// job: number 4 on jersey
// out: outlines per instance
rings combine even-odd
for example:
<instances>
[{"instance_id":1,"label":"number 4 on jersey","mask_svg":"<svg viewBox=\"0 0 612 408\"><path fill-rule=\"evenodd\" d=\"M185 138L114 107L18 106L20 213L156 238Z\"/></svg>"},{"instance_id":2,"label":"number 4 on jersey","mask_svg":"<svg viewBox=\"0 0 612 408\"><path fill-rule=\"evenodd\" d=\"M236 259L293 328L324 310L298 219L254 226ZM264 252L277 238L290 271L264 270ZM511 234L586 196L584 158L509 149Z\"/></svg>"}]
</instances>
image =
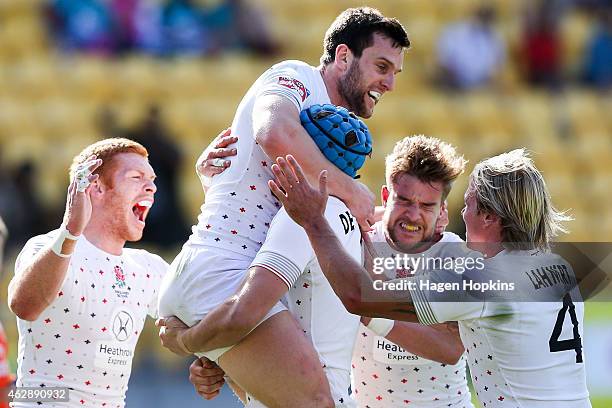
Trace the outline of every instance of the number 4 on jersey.
<instances>
[{"instance_id":1,"label":"number 4 on jersey","mask_svg":"<svg viewBox=\"0 0 612 408\"><path fill-rule=\"evenodd\" d=\"M553 331L549 340L549 344L550 352L558 352L570 350L575 350L576 354L576 363L583 363L581 338L579 332L578 320L575 311L575 306L572 301L569 292L563 297L563 306L559 312L557 318ZM573 326L573 339L559 340L566 314L568 309Z\"/></svg>"}]
</instances>

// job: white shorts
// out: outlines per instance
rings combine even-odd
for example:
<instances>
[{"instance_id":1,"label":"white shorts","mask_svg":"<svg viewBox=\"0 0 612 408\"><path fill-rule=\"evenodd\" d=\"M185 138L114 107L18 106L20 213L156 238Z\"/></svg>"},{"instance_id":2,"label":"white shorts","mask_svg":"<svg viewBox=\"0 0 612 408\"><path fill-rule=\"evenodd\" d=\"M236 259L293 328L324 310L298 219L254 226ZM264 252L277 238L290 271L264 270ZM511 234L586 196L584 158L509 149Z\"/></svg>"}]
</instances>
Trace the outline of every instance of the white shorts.
<instances>
[{"instance_id":1,"label":"white shorts","mask_svg":"<svg viewBox=\"0 0 612 408\"><path fill-rule=\"evenodd\" d=\"M221 252L218 248L196 247L185 245L172 263L168 272L165 276L160 287L158 310L161 317L176 316L189 326L193 326L205 317L214 308L236 293L245 277L251 263L252 259L241 257L232 252ZM196 353L199 357L204 356L213 361L218 361L219 357L234 346L223 348L203 353ZM288 309L279 301L266 315L259 324L275 314Z\"/></svg>"},{"instance_id":2,"label":"white shorts","mask_svg":"<svg viewBox=\"0 0 612 408\"><path fill-rule=\"evenodd\" d=\"M350 367L347 367L347 370L338 369L338 368L325 367L324 371L329 382L331 394L335 404L335 407L340 408L353 408L357 407L355 400L349 395L349 389L351 384L350 371Z\"/></svg>"}]
</instances>

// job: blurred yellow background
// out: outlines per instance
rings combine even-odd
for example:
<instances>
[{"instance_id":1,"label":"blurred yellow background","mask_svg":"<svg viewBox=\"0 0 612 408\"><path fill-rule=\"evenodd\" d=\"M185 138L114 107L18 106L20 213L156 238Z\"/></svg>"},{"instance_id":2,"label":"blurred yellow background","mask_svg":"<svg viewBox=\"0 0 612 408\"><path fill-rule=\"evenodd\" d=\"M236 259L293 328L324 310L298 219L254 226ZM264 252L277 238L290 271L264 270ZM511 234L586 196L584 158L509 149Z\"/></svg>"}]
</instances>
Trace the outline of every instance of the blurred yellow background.
<instances>
[{"instance_id":1,"label":"blurred yellow background","mask_svg":"<svg viewBox=\"0 0 612 408\"><path fill-rule=\"evenodd\" d=\"M121 124L128 127L141 119L148 105L155 102L186 157L181 170L180 195L188 222L194 223L204 196L192 168L197 157L214 136L231 123L235 109L250 84L269 66L284 59L300 59L318 66L324 32L336 15L347 7L365 4L354 1L263 0L256 3L266 10L274 36L282 41L283 53L270 59L236 52L207 59L194 57L159 59L133 54L115 60L56 52L42 21L41 0L0 0L0 155L5 165L14 165L31 158L38 166L37 190L46 206L62 206L67 184L67 169L73 156L86 145L100 138L95 116L104 105L116 109ZM521 17L526 1L498 0L488 2L496 7L498 14L497 28L507 46L507 60L497 86L460 93L450 93L434 85L436 40L447 24L470 15L478 0L372 0L366 4L380 9L384 14L398 18L407 29L412 45L405 58L403 72L398 76L395 91L384 96L368 126L374 138L374 155L361 172L363 181L377 194L383 181L385 154L404 136L422 133L450 141L469 159L468 171L481 159L516 147L527 147L545 176L557 208L569 210L576 220L567 225L571 232L562 240L581 241L610 241L612 228L612 208L609 204L612 179L612 100L610 94L570 84L560 93L531 88L520 78L520 62L517 56L521 32ZM587 39L594 23L592 17L575 10L563 18L562 29L564 67L570 72L578 71ZM15 254L7 254L0 294L0 316L7 329L14 359L16 336L14 322L4 300ZM145 330L136 355L151 354L163 364L181 368L183 363L160 350L154 329ZM463 228L459 213L468 176L464 175L456 184L449 198L452 230ZM612 315L608 305L600 305L595 313L599 326L610 326ZM612 400L594 398L594 407L612 407ZM170 261L176 251L167 251L165 257Z\"/></svg>"}]
</instances>

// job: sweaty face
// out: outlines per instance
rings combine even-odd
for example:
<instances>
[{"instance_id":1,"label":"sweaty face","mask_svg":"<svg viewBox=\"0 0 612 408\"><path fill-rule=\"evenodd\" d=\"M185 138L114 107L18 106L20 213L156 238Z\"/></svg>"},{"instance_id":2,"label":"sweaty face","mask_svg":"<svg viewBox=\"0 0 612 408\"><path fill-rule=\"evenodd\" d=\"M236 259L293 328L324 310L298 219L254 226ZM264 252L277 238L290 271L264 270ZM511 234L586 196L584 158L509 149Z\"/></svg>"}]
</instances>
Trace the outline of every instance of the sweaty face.
<instances>
[{"instance_id":1,"label":"sweaty face","mask_svg":"<svg viewBox=\"0 0 612 408\"><path fill-rule=\"evenodd\" d=\"M435 240L434 235L436 222L440 214L440 209L442 202L443 184L439 182L429 183L423 182L411 175L401 173L388 189L388 199L384 199L385 192L383 190L383 199L385 207L385 212L383 216L383 223L386 237L394 247L404 252L413 252L421 250Z\"/></svg>"},{"instance_id":2,"label":"sweaty face","mask_svg":"<svg viewBox=\"0 0 612 408\"><path fill-rule=\"evenodd\" d=\"M135 153L120 153L113 157L111 165L108 169L110 173L107 178L109 182L105 184L100 211L108 226L108 232L125 241L137 241L141 239L147 215L154 201L154 196L156 189L154 182L155 174L146 158Z\"/></svg>"},{"instance_id":3,"label":"sweaty face","mask_svg":"<svg viewBox=\"0 0 612 408\"><path fill-rule=\"evenodd\" d=\"M402 70L404 50L400 47L394 47L390 39L375 32L373 45L363 50L361 57L352 59L350 66L338 83L338 90L345 103L345 107L361 117L368 118L372 116L375 106L385 92L393 90L395 82L395 75Z\"/></svg>"}]
</instances>

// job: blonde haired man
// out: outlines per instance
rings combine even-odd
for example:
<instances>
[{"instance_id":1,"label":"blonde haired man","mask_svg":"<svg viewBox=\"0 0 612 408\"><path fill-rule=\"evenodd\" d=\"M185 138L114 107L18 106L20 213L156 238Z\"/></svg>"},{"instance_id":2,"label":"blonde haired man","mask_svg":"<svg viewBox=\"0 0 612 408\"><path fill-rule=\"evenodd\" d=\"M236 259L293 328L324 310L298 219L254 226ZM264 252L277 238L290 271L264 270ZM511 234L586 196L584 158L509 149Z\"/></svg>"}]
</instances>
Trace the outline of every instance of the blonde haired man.
<instances>
[{"instance_id":1,"label":"blonde haired man","mask_svg":"<svg viewBox=\"0 0 612 408\"><path fill-rule=\"evenodd\" d=\"M12 407L76 407L91 406L123 407L135 346L147 315L156 316L158 288L168 266L160 257L141 250L123 248L127 241L137 241L141 238L147 216L156 192L154 171L149 164L146 149L138 143L126 139L117 138L103 140L87 147L75 158L70 170L70 182L63 222L58 229L29 240L17 258L14 277L9 286L9 306L16 315L19 333L17 387L64 388L63 401L14 401Z\"/></svg>"},{"instance_id":2,"label":"blonde haired man","mask_svg":"<svg viewBox=\"0 0 612 408\"><path fill-rule=\"evenodd\" d=\"M485 160L477 165L471 175L462 214L467 228L468 244L492 259L485 260L483 270L474 269L471 273L458 274L445 270L428 272L400 282L406 289L384 294L375 290L367 272L339 247L321 215L321 207L327 200L325 173L321 175L319 188L314 190L306 180L297 163L281 168L284 174L293 174L270 184L289 215L306 230L324 273L337 294L351 313L431 324L458 320L461 337L466 348L471 375L480 402L487 406L503 406L581 408L590 407L581 342L584 309L572 267L561 257L548 251L551 240L562 230L561 222L567 218L552 205L543 177L526 153L520 149ZM420 285L420 281L464 285L462 290L446 292L443 296ZM484 284L488 281L504 283L483 291L466 288L466 283Z\"/></svg>"}]
</instances>

